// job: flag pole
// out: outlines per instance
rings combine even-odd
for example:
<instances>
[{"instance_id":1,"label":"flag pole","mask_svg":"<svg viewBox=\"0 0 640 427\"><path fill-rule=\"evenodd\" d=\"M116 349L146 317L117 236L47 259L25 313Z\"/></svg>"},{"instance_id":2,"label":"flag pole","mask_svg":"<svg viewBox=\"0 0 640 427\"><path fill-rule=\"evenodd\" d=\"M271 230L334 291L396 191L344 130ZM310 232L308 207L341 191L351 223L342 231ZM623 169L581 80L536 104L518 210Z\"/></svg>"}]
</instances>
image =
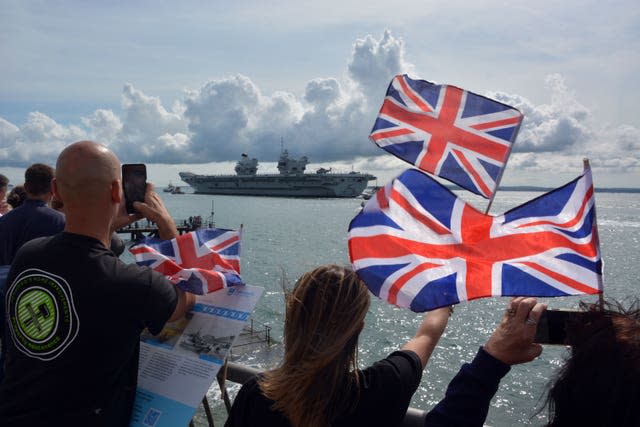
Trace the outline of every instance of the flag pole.
<instances>
[{"instance_id":1,"label":"flag pole","mask_svg":"<svg viewBox=\"0 0 640 427\"><path fill-rule=\"evenodd\" d=\"M503 175L505 170L512 151L515 140L511 142L509 147L505 162L499 173L498 177L497 177L495 189L490 199L484 214L488 214L494 200L500 184ZM518 135L522 122L521 121L515 130L514 135Z\"/></svg>"},{"instance_id":2,"label":"flag pole","mask_svg":"<svg viewBox=\"0 0 640 427\"><path fill-rule=\"evenodd\" d=\"M597 212L595 208L595 186L594 188L594 221L595 231L594 236L598 241L596 243L598 248L600 248L599 242L599 238L597 224ZM598 295L598 303L602 311L604 308L604 285L600 292ZM583 158L583 172L587 172L590 168L590 163L588 158Z\"/></svg>"},{"instance_id":3,"label":"flag pole","mask_svg":"<svg viewBox=\"0 0 640 427\"><path fill-rule=\"evenodd\" d=\"M485 211L485 215L488 214L498 190L499 182L501 180L504 169L504 167L500 172L497 180L495 189L490 199ZM505 163L505 168L506 166L506 161Z\"/></svg>"}]
</instances>

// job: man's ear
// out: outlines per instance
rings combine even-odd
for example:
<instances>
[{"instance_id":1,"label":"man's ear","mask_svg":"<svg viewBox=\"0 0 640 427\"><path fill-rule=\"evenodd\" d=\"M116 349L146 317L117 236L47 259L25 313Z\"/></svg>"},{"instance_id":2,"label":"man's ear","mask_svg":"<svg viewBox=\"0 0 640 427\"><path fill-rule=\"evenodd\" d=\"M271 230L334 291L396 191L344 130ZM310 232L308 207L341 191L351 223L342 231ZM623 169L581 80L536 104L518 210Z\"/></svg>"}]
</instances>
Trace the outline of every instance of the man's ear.
<instances>
[{"instance_id":1,"label":"man's ear","mask_svg":"<svg viewBox=\"0 0 640 427\"><path fill-rule=\"evenodd\" d=\"M111 198L114 203L122 203L123 195L122 188L120 180L114 180L111 184Z\"/></svg>"},{"instance_id":2,"label":"man's ear","mask_svg":"<svg viewBox=\"0 0 640 427\"><path fill-rule=\"evenodd\" d=\"M57 182L56 178L53 178L51 182L51 192L54 197L64 203L63 199L62 198L59 193L58 189Z\"/></svg>"}]
</instances>

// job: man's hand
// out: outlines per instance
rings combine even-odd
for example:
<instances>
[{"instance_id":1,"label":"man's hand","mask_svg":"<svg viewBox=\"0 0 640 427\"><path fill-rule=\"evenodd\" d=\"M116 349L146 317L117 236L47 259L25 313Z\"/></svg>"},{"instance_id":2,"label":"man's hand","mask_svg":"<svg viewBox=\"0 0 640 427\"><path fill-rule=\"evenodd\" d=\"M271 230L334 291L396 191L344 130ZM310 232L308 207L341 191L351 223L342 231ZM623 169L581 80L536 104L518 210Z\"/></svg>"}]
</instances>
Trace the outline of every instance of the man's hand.
<instances>
[{"instance_id":1,"label":"man's hand","mask_svg":"<svg viewBox=\"0 0 640 427\"><path fill-rule=\"evenodd\" d=\"M547 308L545 304L537 303L535 298L518 297L511 300L501 322L483 348L492 356L506 364L511 365L528 362L540 355L542 351L542 345L532 343L536 332L536 326L542 314Z\"/></svg>"},{"instance_id":2,"label":"man's hand","mask_svg":"<svg viewBox=\"0 0 640 427\"><path fill-rule=\"evenodd\" d=\"M164 240L169 240L179 235L174 221L164 205L158 194L154 190L152 183L147 183L145 195L145 202L134 202L133 205L134 209L144 217L156 223L158 227L159 237Z\"/></svg>"},{"instance_id":3,"label":"man's hand","mask_svg":"<svg viewBox=\"0 0 640 427\"><path fill-rule=\"evenodd\" d=\"M118 216L116 217L111 225L112 232L127 226L132 223L141 219L142 217L141 213L129 214L127 213L124 207L124 202L119 209Z\"/></svg>"}]
</instances>

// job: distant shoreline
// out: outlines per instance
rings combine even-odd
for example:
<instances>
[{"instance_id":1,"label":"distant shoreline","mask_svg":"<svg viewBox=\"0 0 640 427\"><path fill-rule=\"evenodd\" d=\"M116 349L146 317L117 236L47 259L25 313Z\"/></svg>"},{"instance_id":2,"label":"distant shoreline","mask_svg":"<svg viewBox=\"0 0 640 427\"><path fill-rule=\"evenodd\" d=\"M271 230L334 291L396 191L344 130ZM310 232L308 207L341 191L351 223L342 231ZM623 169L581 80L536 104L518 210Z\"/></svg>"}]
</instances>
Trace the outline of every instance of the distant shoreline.
<instances>
[{"instance_id":1,"label":"distant shoreline","mask_svg":"<svg viewBox=\"0 0 640 427\"><path fill-rule=\"evenodd\" d=\"M499 187L498 191L517 191L540 192L546 192L556 189L551 187L520 186L505 186L503 187ZM626 188L622 187L600 188L595 187L595 193L640 193L640 188Z\"/></svg>"},{"instance_id":2,"label":"distant shoreline","mask_svg":"<svg viewBox=\"0 0 640 427\"><path fill-rule=\"evenodd\" d=\"M551 191L557 188L552 187L523 186L522 186L502 186L498 188L498 192L503 191L535 192L541 192L543 193ZM595 187L595 193L640 193L640 188L611 187L599 188ZM451 190L462 190L462 188L456 186L450 185L446 185L447 188Z\"/></svg>"}]
</instances>

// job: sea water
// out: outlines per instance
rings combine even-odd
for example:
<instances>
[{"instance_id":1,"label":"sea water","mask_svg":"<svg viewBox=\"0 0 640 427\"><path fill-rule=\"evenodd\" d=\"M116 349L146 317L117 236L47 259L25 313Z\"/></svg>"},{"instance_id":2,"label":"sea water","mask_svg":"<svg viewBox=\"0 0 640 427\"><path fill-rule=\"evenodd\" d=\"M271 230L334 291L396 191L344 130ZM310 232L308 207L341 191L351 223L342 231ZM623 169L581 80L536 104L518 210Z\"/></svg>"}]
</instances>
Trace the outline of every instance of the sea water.
<instances>
[{"instance_id":1,"label":"sea water","mask_svg":"<svg viewBox=\"0 0 640 427\"><path fill-rule=\"evenodd\" d=\"M207 218L213 207L215 226L236 229L243 225L241 264L241 274L246 283L262 286L266 291L255 312L253 319L272 327L272 337L281 342L284 316L283 277L290 287L301 274L322 264L333 263L348 265L347 233L349 222L361 209L362 199L303 199L200 195L193 194L175 195L163 193L162 197L172 215L177 219L197 215ZM508 298L486 298L458 304L446 330L428 364L420 386L411 403L412 407L429 410L442 398L447 385L463 363L471 361L480 345L484 344L502 317ZM622 299L639 295L638 267L640 263L640 194L595 193L602 253L605 264L605 297ZM542 355L531 363L514 366L503 380L490 408L487 424L492 426L543 425L547 414L536 412L543 402L545 388L566 355L565 347L545 346ZM422 315L394 307L374 297L359 342L359 356L361 368L367 366L397 349L413 336L422 319ZM264 369L276 364L281 354L281 346L268 347L263 350L234 356L234 361ZM490 211L494 215L515 207L539 195L532 192L500 191ZM579 301L595 302L596 296L540 299L552 308L576 308ZM214 410L217 425L221 425L226 417L217 384L210 388L208 395ZM470 200L475 207L484 211L487 203L483 200ZM200 410L196 417L197 425L207 425ZM232 398L239 388L230 384Z\"/></svg>"}]
</instances>

